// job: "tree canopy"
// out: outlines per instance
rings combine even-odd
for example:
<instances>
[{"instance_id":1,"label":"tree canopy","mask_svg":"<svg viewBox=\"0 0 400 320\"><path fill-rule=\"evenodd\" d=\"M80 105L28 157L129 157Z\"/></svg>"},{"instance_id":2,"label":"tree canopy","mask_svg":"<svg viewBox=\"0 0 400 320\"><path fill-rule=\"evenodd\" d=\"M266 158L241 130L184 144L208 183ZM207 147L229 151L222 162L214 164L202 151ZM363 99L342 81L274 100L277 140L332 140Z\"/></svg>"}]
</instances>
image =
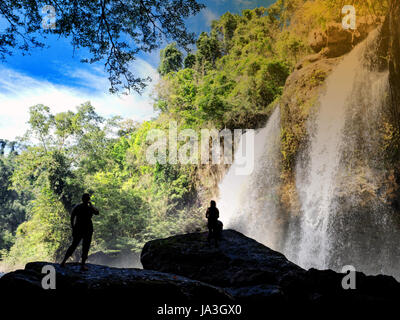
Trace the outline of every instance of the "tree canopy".
<instances>
[{"instance_id":1,"label":"tree canopy","mask_svg":"<svg viewBox=\"0 0 400 320\"><path fill-rule=\"evenodd\" d=\"M205 6L194 0L102 0L97 1L77 0L2 0L0 4L0 17L5 26L0 35L0 58L4 59L16 50L27 53L34 47L45 47L46 34L52 33L70 40L74 49L87 48L90 54L82 62L93 63L104 60L105 70L109 76L111 93L128 91L132 89L140 92L145 86L145 78L138 78L131 70L131 66L139 52L148 52L156 48L166 39L174 40L181 47L186 48L194 41L194 34L188 32L184 23L184 19L199 12ZM42 17L41 10L48 5L52 6L55 10L56 25L54 29L46 29L42 27Z\"/></svg>"},{"instance_id":2,"label":"tree canopy","mask_svg":"<svg viewBox=\"0 0 400 320\"><path fill-rule=\"evenodd\" d=\"M182 66L183 55L178 49L176 46L176 43L172 43L168 45L165 48L160 51L160 64L158 70L161 75L165 75L172 71L178 71Z\"/></svg>"}]
</instances>

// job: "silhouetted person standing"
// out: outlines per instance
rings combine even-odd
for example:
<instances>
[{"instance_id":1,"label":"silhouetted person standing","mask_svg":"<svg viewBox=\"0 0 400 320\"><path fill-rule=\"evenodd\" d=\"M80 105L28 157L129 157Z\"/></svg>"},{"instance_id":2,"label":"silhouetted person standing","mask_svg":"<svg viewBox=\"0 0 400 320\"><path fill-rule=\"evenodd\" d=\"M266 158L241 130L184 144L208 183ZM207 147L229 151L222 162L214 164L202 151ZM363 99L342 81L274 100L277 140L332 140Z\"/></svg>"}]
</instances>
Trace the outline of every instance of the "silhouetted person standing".
<instances>
[{"instance_id":1,"label":"silhouetted person standing","mask_svg":"<svg viewBox=\"0 0 400 320\"><path fill-rule=\"evenodd\" d=\"M71 245L68 249L66 253L65 257L60 266L65 266L65 264L68 259L72 255L82 239L82 255L81 270L85 271L88 269L85 265L87 259L92 237L93 232L92 215L98 215L99 211L94 207L90 201L90 195L86 193L82 197L82 203L74 207L71 214L71 221L73 240Z\"/></svg>"},{"instance_id":2,"label":"silhouetted person standing","mask_svg":"<svg viewBox=\"0 0 400 320\"><path fill-rule=\"evenodd\" d=\"M218 238L219 234L218 225L219 211L216 207L216 203L213 199L210 203L210 207L208 208L206 213L206 217L208 220L208 227L209 231L208 236L208 241L210 242L212 237L213 239L214 237L215 245L216 246L218 246Z\"/></svg>"}]
</instances>

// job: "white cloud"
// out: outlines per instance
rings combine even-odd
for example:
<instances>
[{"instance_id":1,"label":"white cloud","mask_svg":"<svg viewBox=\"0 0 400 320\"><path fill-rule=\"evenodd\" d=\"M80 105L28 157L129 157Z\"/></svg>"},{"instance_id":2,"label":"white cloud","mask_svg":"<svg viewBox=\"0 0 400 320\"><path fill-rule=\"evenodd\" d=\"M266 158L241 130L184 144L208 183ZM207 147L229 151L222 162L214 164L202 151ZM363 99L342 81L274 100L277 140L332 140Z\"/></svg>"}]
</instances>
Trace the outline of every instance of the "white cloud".
<instances>
[{"instance_id":1,"label":"white cloud","mask_svg":"<svg viewBox=\"0 0 400 320\"><path fill-rule=\"evenodd\" d=\"M123 95L119 96L107 94L107 90L109 85L107 77L98 69L94 69L90 72L82 69L65 71L87 88L91 88L93 90L81 89L54 84L46 80L36 79L7 68L0 68L1 75L0 82L0 138L11 139L23 135L27 128L27 123L29 116L29 107L38 104L48 105L54 113L70 110L75 110L75 107L89 100L100 115L107 117L115 115L119 115L125 118L131 118L139 121L148 119L155 115L150 95L155 84L158 80L158 73L153 67L142 59L138 59L132 68L139 77L149 76L154 80L141 96L135 93L127 96Z\"/></svg>"},{"instance_id":2,"label":"white cloud","mask_svg":"<svg viewBox=\"0 0 400 320\"><path fill-rule=\"evenodd\" d=\"M205 19L208 26L211 26L212 21L217 20L218 20L219 16L210 10L211 9L205 8L202 12L203 15Z\"/></svg>"}]
</instances>

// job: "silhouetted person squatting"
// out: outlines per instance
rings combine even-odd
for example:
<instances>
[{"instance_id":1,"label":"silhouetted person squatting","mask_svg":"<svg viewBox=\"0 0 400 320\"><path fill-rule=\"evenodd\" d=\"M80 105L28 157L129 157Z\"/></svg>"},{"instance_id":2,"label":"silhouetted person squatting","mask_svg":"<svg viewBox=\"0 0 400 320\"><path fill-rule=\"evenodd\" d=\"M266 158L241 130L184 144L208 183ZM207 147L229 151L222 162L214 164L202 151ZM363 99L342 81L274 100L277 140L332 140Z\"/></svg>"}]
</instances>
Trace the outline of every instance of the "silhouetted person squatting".
<instances>
[{"instance_id":1,"label":"silhouetted person squatting","mask_svg":"<svg viewBox=\"0 0 400 320\"><path fill-rule=\"evenodd\" d=\"M210 242L212 237L213 238L214 238L216 248L218 246L219 228L218 220L219 216L219 211L216 207L216 203L213 199L210 203L210 207L208 208L206 213L206 217L208 220L208 227L209 231L208 236L208 241Z\"/></svg>"},{"instance_id":2,"label":"silhouetted person squatting","mask_svg":"<svg viewBox=\"0 0 400 320\"><path fill-rule=\"evenodd\" d=\"M85 193L82 197L82 203L74 207L71 214L71 221L73 240L71 245L68 249L66 253L65 257L61 264L62 267L64 267L66 262L72 255L79 244L82 239L82 255L81 270L85 271L89 269L84 265L87 259L92 237L93 232L92 215L98 215L99 211L94 207L90 201L90 195Z\"/></svg>"}]
</instances>

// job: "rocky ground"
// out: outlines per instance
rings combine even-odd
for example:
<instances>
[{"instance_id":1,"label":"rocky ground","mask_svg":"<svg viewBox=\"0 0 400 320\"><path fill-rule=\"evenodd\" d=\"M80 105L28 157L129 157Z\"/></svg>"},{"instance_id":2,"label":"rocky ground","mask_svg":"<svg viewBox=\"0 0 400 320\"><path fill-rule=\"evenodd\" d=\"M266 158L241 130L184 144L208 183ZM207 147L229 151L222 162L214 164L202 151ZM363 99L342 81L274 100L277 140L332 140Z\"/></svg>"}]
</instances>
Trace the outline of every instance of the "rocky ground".
<instances>
[{"instance_id":1,"label":"rocky ground","mask_svg":"<svg viewBox=\"0 0 400 320\"><path fill-rule=\"evenodd\" d=\"M248 312L260 312L266 308L281 308L292 306L312 307L354 305L395 304L400 296L400 284L391 276L367 276L361 273L356 273L356 289L345 290L342 286L342 280L345 275L329 270L305 270L287 260L285 256L233 230L225 230L218 247L207 243L207 233L197 233L181 235L149 242L143 249L141 258L144 269L114 268L90 264L87 272L80 271L78 264L69 264L63 269L57 264L42 262L28 263L24 270L18 270L7 274L0 279L0 292L7 293L7 297L38 297L58 303L73 298L77 301L91 301L90 305L96 304L97 309L118 303L118 305L145 308L154 315L158 306L171 305L198 305L202 304L233 305L240 305ZM42 290L42 270L45 265L52 265L56 271L56 290Z\"/></svg>"}]
</instances>

